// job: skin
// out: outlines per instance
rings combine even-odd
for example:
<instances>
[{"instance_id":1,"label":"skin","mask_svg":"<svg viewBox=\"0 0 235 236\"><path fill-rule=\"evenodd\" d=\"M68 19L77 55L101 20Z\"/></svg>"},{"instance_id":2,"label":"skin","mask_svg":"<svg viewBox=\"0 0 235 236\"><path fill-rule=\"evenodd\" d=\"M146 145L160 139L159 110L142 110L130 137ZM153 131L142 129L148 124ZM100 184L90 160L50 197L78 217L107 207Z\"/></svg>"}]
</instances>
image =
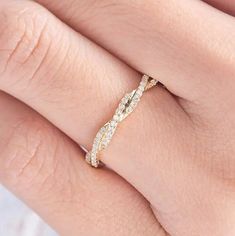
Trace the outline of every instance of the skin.
<instances>
[{"instance_id":1,"label":"skin","mask_svg":"<svg viewBox=\"0 0 235 236\"><path fill-rule=\"evenodd\" d=\"M226 235L235 235L235 166L235 112L234 108L235 98L235 23L234 16L235 2L214 0L205 2L192 0L146 1L118 1L48 0L31 1L1 0L0 5L0 69L1 73L0 86L1 91L0 108L0 181L35 210L62 235L182 235ZM110 146L102 155L102 159L108 168L94 170L84 163L84 153L79 145L90 150L95 133L112 115L121 97L137 86L142 72L160 80L165 87L158 86L146 93L135 111L119 128Z\"/></svg>"}]
</instances>

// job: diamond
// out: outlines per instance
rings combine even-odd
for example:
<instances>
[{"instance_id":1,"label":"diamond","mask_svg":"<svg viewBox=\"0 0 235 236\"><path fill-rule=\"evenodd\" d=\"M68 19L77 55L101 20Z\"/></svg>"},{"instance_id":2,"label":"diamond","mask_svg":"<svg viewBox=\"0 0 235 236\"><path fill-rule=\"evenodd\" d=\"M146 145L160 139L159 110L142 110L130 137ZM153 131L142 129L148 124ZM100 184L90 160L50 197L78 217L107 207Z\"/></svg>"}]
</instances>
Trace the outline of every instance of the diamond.
<instances>
[{"instance_id":1,"label":"diamond","mask_svg":"<svg viewBox=\"0 0 235 236\"><path fill-rule=\"evenodd\" d=\"M86 161L92 165L94 167L98 167L100 163L99 158L98 160L97 156L99 152L107 147L111 140L119 123L129 115L135 109L143 94L143 92L155 85L157 81L152 79L148 76L147 75L143 75L142 79L137 89L132 91L132 92L125 94L118 106L112 119L101 128L97 133L93 143L92 150L86 154Z\"/></svg>"},{"instance_id":2,"label":"diamond","mask_svg":"<svg viewBox=\"0 0 235 236\"><path fill-rule=\"evenodd\" d=\"M120 103L117 110L123 111L125 109L126 105L121 103Z\"/></svg>"},{"instance_id":3,"label":"diamond","mask_svg":"<svg viewBox=\"0 0 235 236\"><path fill-rule=\"evenodd\" d=\"M87 152L85 158L88 163L91 163L91 157L90 152Z\"/></svg>"},{"instance_id":4,"label":"diamond","mask_svg":"<svg viewBox=\"0 0 235 236\"><path fill-rule=\"evenodd\" d=\"M128 102L130 95L128 94L127 93L123 99L122 97L121 104L125 104L124 105Z\"/></svg>"},{"instance_id":5,"label":"diamond","mask_svg":"<svg viewBox=\"0 0 235 236\"><path fill-rule=\"evenodd\" d=\"M121 120L120 117L120 115L119 117L116 113L113 117L113 120L117 122L119 122Z\"/></svg>"},{"instance_id":6,"label":"diamond","mask_svg":"<svg viewBox=\"0 0 235 236\"><path fill-rule=\"evenodd\" d=\"M114 120L113 119L110 123L111 128L112 127L115 127L117 124L118 123Z\"/></svg>"},{"instance_id":7,"label":"diamond","mask_svg":"<svg viewBox=\"0 0 235 236\"><path fill-rule=\"evenodd\" d=\"M142 96L143 92L139 90L137 90L136 93L138 96Z\"/></svg>"},{"instance_id":8,"label":"diamond","mask_svg":"<svg viewBox=\"0 0 235 236\"><path fill-rule=\"evenodd\" d=\"M97 168L99 166L99 162L96 158L95 160L92 160L91 163L93 167Z\"/></svg>"}]
</instances>

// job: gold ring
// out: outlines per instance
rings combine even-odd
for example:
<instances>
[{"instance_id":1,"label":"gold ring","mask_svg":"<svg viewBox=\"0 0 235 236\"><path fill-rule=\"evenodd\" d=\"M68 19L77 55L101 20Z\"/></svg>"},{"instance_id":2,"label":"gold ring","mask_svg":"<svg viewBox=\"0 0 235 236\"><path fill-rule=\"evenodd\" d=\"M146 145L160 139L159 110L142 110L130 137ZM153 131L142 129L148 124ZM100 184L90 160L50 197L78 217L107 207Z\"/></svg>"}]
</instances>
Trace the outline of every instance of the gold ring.
<instances>
[{"instance_id":1,"label":"gold ring","mask_svg":"<svg viewBox=\"0 0 235 236\"><path fill-rule=\"evenodd\" d=\"M100 152L107 148L119 124L120 123L128 116L133 112L140 100L144 92L149 89L156 85L158 82L157 80L150 77L144 74L138 87L138 88L127 94L123 97L116 110L114 115L111 120L106 123L98 132L95 137L92 147L92 148L86 155L86 160L91 166L96 168L102 166L103 166L103 164L100 159L99 156Z\"/></svg>"}]
</instances>

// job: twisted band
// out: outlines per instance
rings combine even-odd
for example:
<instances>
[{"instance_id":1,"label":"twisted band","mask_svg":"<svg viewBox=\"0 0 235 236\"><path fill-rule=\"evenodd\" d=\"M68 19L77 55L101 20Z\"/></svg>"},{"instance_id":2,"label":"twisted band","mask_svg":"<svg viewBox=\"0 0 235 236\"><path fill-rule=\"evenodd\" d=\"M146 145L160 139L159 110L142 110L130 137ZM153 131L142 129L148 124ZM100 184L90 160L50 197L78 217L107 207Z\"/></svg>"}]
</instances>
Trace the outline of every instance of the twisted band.
<instances>
[{"instance_id":1,"label":"twisted band","mask_svg":"<svg viewBox=\"0 0 235 236\"><path fill-rule=\"evenodd\" d=\"M144 92L149 89L156 85L158 82L157 80L150 77L144 74L138 87L138 88L127 94L123 97L116 110L114 115L111 120L106 123L98 132L95 137L91 151L87 152L86 156L86 160L91 166L96 168L102 165L102 163L99 158L98 155L102 150L106 149L110 142L114 134L119 123L120 123L128 116L133 112L140 100Z\"/></svg>"}]
</instances>

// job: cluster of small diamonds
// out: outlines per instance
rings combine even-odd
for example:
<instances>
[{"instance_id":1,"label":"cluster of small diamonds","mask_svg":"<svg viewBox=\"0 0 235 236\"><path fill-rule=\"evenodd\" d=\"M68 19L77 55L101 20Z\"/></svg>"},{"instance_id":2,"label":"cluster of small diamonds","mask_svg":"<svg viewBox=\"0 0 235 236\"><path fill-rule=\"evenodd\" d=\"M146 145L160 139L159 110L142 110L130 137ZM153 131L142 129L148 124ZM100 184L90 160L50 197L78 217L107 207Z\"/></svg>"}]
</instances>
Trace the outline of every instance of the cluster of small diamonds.
<instances>
[{"instance_id":1,"label":"cluster of small diamonds","mask_svg":"<svg viewBox=\"0 0 235 236\"><path fill-rule=\"evenodd\" d=\"M86 161L94 167L98 167L100 163L100 162L97 157L98 153L106 148L110 142L112 138L119 123L125 119L130 113L132 113L135 108L140 100L147 86L149 81L149 77L145 75L144 75L137 89L132 91L132 92L125 95L122 99L116 110L114 115L111 120L102 127L98 132L94 140L93 147L92 145L92 150L86 154Z\"/></svg>"},{"instance_id":2,"label":"cluster of small diamonds","mask_svg":"<svg viewBox=\"0 0 235 236\"><path fill-rule=\"evenodd\" d=\"M121 101L117 109L113 118L114 120L114 118L118 119L118 122L120 122L124 120L129 114L133 112L136 107L142 96L146 86L147 86L149 76L143 76L143 77L138 88L130 93L126 94L124 97Z\"/></svg>"},{"instance_id":3,"label":"cluster of small diamonds","mask_svg":"<svg viewBox=\"0 0 235 236\"><path fill-rule=\"evenodd\" d=\"M107 123L100 129L96 135L92 148L92 150L86 154L86 161L92 165L92 166L97 167L99 166L99 161L97 158L98 153L102 150L103 150L107 147L113 136L117 127L118 123L112 120Z\"/></svg>"}]
</instances>

